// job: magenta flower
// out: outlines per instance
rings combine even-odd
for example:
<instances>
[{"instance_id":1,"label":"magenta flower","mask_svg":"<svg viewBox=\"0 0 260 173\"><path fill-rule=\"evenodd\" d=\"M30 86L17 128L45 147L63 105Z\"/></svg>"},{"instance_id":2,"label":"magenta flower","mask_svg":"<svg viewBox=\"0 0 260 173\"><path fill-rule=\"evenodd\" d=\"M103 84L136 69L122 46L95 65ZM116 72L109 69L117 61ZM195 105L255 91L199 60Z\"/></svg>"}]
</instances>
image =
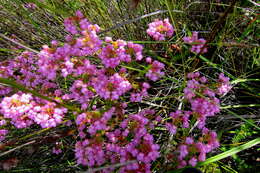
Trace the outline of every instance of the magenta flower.
<instances>
[{"instance_id":1,"label":"magenta flower","mask_svg":"<svg viewBox=\"0 0 260 173\"><path fill-rule=\"evenodd\" d=\"M147 76L150 80L155 81L162 77L165 73L161 71L164 67L165 66L162 62L161 64L160 62L155 60L152 64L152 65L146 74L146 78Z\"/></svg>"},{"instance_id":2,"label":"magenta flower","mask_svg":"<svg viewBox=\"0 0 260 173\"><path fill-rule=\"evenodd\" d=\"M142 54L143 46L139 44L136 44L131 42L127 42L126 53L125 61L128 62L130 62L133 56L135 59L135 60L139 61L142 60L143 56Z\"/></svg>"},{"instance_id":3,"label":"magenta flower","mask_svg":"<svg viewBox=\"0 0 260 173\"><path fill-rule=\"evenodd\" d=\"M11 119L11 122L15 127L20 128L24 128L28 127L33 124L33 122L28 116L29 111L34 108L35 104L32 100L32 96L29 94L15 94L10 97L4 97L0 104L0 112L4 115L4 119L5 118Z\"/></svg>"},{"instance_id":4,"label":"magenta flower","mask_svg":"<svg viewBox=\"0 0 260 173\"><path fill-rule=\"evenodd\" d=\"M191 37L184 37L183 40L184 42L192 45L191 50L190 48L191 52L198 53L196 54L201 53L205 53L207 52L207 48L205 46L206 40L202 38L198 39L198 32L194 32L196 31L193 32Z\"/></svg>"},{"instance_id":5,"label":"magenta flower","mask_svg":"<svg viewBox=\"0 0 260 173\"><path fill-rule=\"evenodd\" d=\"M232 87L229 81L230 80L227 76L226 78L223 73L220 73L219 76L218 83L217 94L220 95L224 95L230 91Z\"/></svg>"},{"instance_id":6,"label":"magenta flower","mask_svg":"<svg viewBox=\"0 0 260 173\"><path fill-rule=\"evenodd\" d=\"M163 21L161 20L156 19L155 21L149 24L149 27L146 32L150 36L155 40L165 40L165 37L171 37L173 35L174 31L173 27L172 26L169 22L169 19L164 19Z\"/></svg>"},{"instance_id":7,"label":"magenta flower","mask_svg":"<svg viewBox=\"0 0 260 173\"><path fill-rule=\"evenodd\" d=\"M41 125L42 128L46 128L55 127L62 122L62 120L67 110L66 108L58 108L55 103L50 103L50 102L42 106L35 106L29 113L29 117L36 123L40 125Z\"/></svg>"},{"instance_id":8,"label":"magenta flower","mask_svg":"<svg viewBox=\"0 0 260 173\"><path fill-rule=\"evenodd\" d=\"M93 79L92 84L97 94L101 97L105 99L110 99L115 100L119 99L120 96L124 94L132 88L132 87L129 81L121 76L117 73L116 72L113 76L109 77L108 77L104 75L100 75L95 79Z\"/></svg>"},{"instance_id":9,"label":"magenta flower","mask_svg":"<svg viewBox=\"0 0 260 173\"><path fill-rule=\"evenodd\" d=\"M112 38L108 37L106 37L107 46L106 44L106 46L102 48L100 55L99 53L99 57L102 61L103 65L107 68L114 68L119 65L121 61L128 62L130 61L129 56L126 56L126 52L125 47L127 44L126 42L122 40L112 41Z\"/></svg>"}]
</instances>

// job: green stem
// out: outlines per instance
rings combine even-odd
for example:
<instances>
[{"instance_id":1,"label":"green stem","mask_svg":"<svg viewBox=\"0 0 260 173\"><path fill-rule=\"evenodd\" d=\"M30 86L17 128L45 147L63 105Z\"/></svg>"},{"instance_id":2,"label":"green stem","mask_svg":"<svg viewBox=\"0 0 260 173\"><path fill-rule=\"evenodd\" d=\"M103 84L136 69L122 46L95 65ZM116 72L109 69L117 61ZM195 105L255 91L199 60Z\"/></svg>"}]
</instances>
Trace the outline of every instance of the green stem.
<instances>
[{"instance_id":1,"label":"green stem","mask_svg":"<svg viewBox=\"0 0 260 173\"><path fill-rule=\"evenodd\" d=\"M238 118L244 121L253 126L257 129L260 130L260 127L259 127L250 121L248 121L248 120L244 118L229 110L226 111Z\"/></svg>"},{"instance_id":2,"label":"green stem","mask_svg":"<svg viewBox=\"0 0 260 173\"><path fill-rule=\"evenodd\" d=\"M246 105L234 105L222 106L221 109L227 109L234 108L238 108L251 107L260 107L260 104L250 104Z\"/></svg>"},{"instance_id":3,"label":"green stem","mask_svg":"<svg viewBox=\"0 0 260 173\"><path fill-rule=\"evenodd\" d=\"M175 31L176 37L179 38L178 34L177 30L178 31L177 25L175 24L174 19L170 6L168 2L168 0L165 0L165 3L167 7L168 11L170 15L171 20Z\"/></svg>"}]
</instances>

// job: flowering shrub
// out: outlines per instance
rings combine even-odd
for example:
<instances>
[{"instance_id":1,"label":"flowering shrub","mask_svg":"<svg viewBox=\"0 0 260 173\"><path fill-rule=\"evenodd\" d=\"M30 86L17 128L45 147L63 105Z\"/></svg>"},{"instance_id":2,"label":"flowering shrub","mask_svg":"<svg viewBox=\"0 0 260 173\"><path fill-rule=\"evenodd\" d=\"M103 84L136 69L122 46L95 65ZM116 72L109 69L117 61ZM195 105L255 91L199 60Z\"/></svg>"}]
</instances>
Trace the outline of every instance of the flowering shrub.
<instances>
[{"instance_id":1,"label":"flowering shrub","mask_svg":"<svg viewBox=\"0 0 260 173\"><path fill-rule=\"evenodd\" d=\"M120 168L119 172L151 172L151 165L160 155L160 145L155 142L152 132L157 125L165 127L179 141L173 154L169 154L169 160L173 160L178 168L188 165L195 166L198 161L204 161L207 153L219 146L216 133L211 131L205 127L206 117L213 116L220 111L219 106L220 102L216 95L226 94L231 88L228 78L221 74L216 84L210 82L198 72L188 74L187 86L184 90L184 97L187 103L184 110L178 110L169 114L169 120L165 120L152 109L144 109L136 113L128 113L127 108L130 103L141 102L143 98L149 96L149 90L152 82L159 80L164 74L165 64L148 57L143 61L142 45L122 40L113 41L111 37L106 37L104 41L98 37L99 27L90 23L78 10L76 16L66 19L64 23L66 29L70 34L66 37L66 41L63 45L56 41L52 41L50 47L45 45L38 55L26 51L16 58L0 63L0 77L12 79L42 95L53 98L55 102L47 101L34 95L16 91L6 86L1 86L0 93L3 97L0 110L0 141L4 140L8 132L7 128L10 123L17 128L27 128L36 123L43 128L55 127L64 122L64 117L74 117L78 133L78 140L75 145L75 156L78 164L91 168L106 164L123 163L129 161L135 161ZM148 34L157 40L164 40L165 36L170 37L173 33L173 28L169 23L168 18L163 21L157 20L149 25ZM135 76L135 72L127 68L130 63L136 61L147 66L144 73ZM80 107L79 112L62 106L58 103L70 104L76 107ZM64 88L60 81L64 78L72 83ZM200 133L195 134L187 133L192 127L196 127ZM56 154L62 153L60 147L55 147L52 152ZM107 168L101 172L111 172L116 168ZM65 125L71 126L71 121ZM139 83L140 75L143 80Z\"/></svg>"}]
</instances>

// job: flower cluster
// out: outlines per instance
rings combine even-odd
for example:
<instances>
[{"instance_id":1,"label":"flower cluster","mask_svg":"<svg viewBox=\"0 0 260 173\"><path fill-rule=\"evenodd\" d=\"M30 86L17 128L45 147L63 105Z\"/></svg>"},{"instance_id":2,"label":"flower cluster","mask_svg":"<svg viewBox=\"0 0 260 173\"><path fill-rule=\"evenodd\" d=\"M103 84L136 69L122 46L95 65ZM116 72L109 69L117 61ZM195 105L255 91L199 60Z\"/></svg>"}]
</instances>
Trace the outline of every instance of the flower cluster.
<instances>
[{"instance_id":1,"label":"flower cluster","mask_svg":"<svg viewBox=\"0 0 260 173\"><path fill-rule=\"evenodd\" d=\"M10 97L5 97L0 104L1 108L0 111L4 116L4 118L9 119L11 119L11 123L17 128L24 128L28 127L34 123L41 125L42 128L55 127L59 124L60 124L64 115L67 111L67 109L65 108L59 108L53 103L47 102L47 104L43 105L40 104L33 100L33 97L29 94L25 94L21 93L23 94L15 94Z\"/></svg>"},{"instance_id":2,"label":"flower cluster","mask_svg":"<svg viewBox=\"0 0 260 173\"><path fill-rule=\"evenodd\" d=\"M114 68L120 64L122 62L126 62L128 63L132 61L132 59L134 59L138 61L142 60L143 56L142 54L143 46L136 44L132 42L127 42L123 40L119 40L113 41L111 37L106 37L105 40L106 44L107 42L106 46L101 49L101 54L100 52L99 57L106 68Z\"/></svg>"},{"instance_id":3,"label":"flower cluster","mask_svg":"<svg viewBox=\"0 0 260 173\"><path fill-rule=\"evenodd\" d=\"M219 75L218 83L217 94L220 95L224 95L230 91L232 87L229 81L229 78L224 76L224 75L225 74L221 73Z\"/></svg>"},{"instance_id":4,"label":"flower cluster","mask_svg":"<svg viewBox=\"0 0 260 173\"><path fill-rule=\"evenodd\" d=\"M142 88L140 92L132 92L131 95L130 101L133 102L141 102L143 97L147 97L148 96L148 92L147 91L150 87L149 83L144 82L142 85Z\"/></svg>"},{"instance_id":5,"label":"flower cluster","mask_svg":"<svg viewBox=\"0 0 260 173\"><path fill-rule=\"evenodd\" d=\"M160 77L164 76L164 72L160 71L164 68L165 65L163 63L159 63L161 62L154 60L156 61L153 61L149 70L148 69L148 73L146 73L146 78L147 76L150 80L155 81L159 79Z\"/></svg>"},{"instance_id":6,"label":"flower cluster","mask_svg":"<svg viewBox=\"0 0 260 173\"><path fill-rule=\"evenodd\" d=\"M172 26L169 22L169 19L164 19L163 21L161 20L156 19L155 21L149 24L149 27L146 32L150 36L155 40L165 40L165 37L171 37L173 35L174 31L173 27Z\"/></svg>"},{"instance_id":7,"label":"flower cluster","mask_svg":"<svg viewBox=\"0 0 260 173\"><path fill-rule=\"evenodd\" d=\"M178 168L181 168L188 165L188 164L192 166L196 166L197 162L200 161L205 161L206 157L206 154L210 152L216 148L219 147L219 143L217 139L217 135L216 132L209 131L207 128L204 128L202 134L202 136L197 143L196 143L192 137L186 137L185 141L181 144L179 145L177 149L177 153L179 153L178 157L176 158L178 163L179 163Z\"/></svg>"},{"instance_id":8,"label":"flower cluster","mask_svg":"<svg viewBox=\"0 0 260 173\"><path fill-rule=\"evenodd\" d=\"M202 76L201 76L199 72L195 72L197 73L191 73L187 76L190 80L187 81L187 86L184 90L185 97L189 102L191 105L191 109L193 113L194 116L197 117L198 121L199 121L198 126L201 130L205 125L205 121L207 116L213 116L220 111L220 110L219 106L220 102L216 95L218 89L210 88L209 88L207 83L208 79L206 77Z\"/></svg>"},{"instance_id":9,"label":"flower cluster","mask_svg":"<svg viewBox=\"0 0 260 173\"><path fill-rule=\"evenodd\" d=\"M11 119L11 123L17 128L23 128L28 127L33 124L33 121L28 117L28 113L34 108L35 105L36 104L31 101L32 100L32 96L28 94L24 94L20 95L19 94L15 94L10 97L4 97L4 98L0 104L1 109L0 110L1 114L5 115L4 116L4 118Z\"/></svg>"},{"instance_id":10,"label":"flower cluster","mask_svg":"<svg viewBox=\"0 0 260 173\"><path fill-rule=\"evenodd\" d=\"M196 54L201 53L205 53L207 52L207 48L205 46L206 40L202 38L198 39L198 32L194 32L196 31L193 32L191 37L184 37L183 40L184 42L192 45L191 50L190 48L191 52L198 53Z\"/></svg>"},{"instance_id":11,"label":"flower cluster","mask_svg":"<svg viewBox=\"0 0 260 173\"><path fill-rule=\"evenodd\" d=\"M98 78L97 77L93 83L93 86L99 96L106 99L118 100L120 95L122 95L131 89L132 87L129 81L120 76L118 73L116 73L112 76L108 77L104 75L100 75Z\"/></svg>"},{"instance_id":12,"label":"flower cluster","mask_svg":"<svg viewBox=\"0 0 260 173\"><path fill-rule=\"evenodd\" d=\"M188 129L193 126L195 126L194 122L198 121L197 122L198 131L201 131L202 136L198 138L198 142L195 141L192 136L183 136L182 139L173 157L179 169L187 165L195 166L198 161L204 161L207 153L211 152L211 151L219 146L219 143L217 139L217 135L215 132L211 131L205 127L205 122L207 117L216 115L220 110L219 106L220 102L216 96L217 94L221 95L224 93L219 91L223 84L230 87L229 79L222 74L219 75L219 79L217 84L209 83L208 79L204 76L203 76L198 72L194 73L189 73L187 76L189 80L187 82L187 86L184 90L184 96L190 105L191 110L185 111L178 110L170 114L171 122L166 122L165 126L168 130L173 135L177 134L178 130Z\"/></svg>"},{"instance_id":13,"label":"flower cluster","mask_svg":"<svg viewBox=\"0 0 260 173\"><path fill-rule=\"evenodd\" d=\"M78 164L88 165L90 167L101 165L107 162L116 163L121 162L121 163L125 162L129 160L137 160L137 162L132 163L126 166L120 168L119 172L126 172L130 171L143 172L150 172L151 162L154 161L159 155L159 146L154 143L153 135L149 134L150 122L147 116L149 115L153 115L155 111L149 110L144 110L137 114L131 114L128 118L123 120L120 124L120 128L116 129L109 128L109 126L107 126L107 122L110 121L113 114L116 114L114 107L102 114L96 113L96 115L85 114L85 113L78 116L77 121L79 128L84 135L81 135L82 141L76 142L76 156ZM86 124L90 124L87 130L84 134L83 130L86 128ZM91 138L88 137L87 132L91 137Z\"/></svg>"},{"instance_id":14,"label":"flower cluster","mask_svg":"<svg viewBox=\"0 0 260 173\"><path fill-rule=\"evenodd\" d=\"M178 110L175 112L170 113L170 117L172 118L172 123L166 123L166 127L169 131L170 133L174 135L177 131L177 127L185 128L189 128L189 120L191 113L191 111L184 111Z\"/></svg>"}]
</instances>

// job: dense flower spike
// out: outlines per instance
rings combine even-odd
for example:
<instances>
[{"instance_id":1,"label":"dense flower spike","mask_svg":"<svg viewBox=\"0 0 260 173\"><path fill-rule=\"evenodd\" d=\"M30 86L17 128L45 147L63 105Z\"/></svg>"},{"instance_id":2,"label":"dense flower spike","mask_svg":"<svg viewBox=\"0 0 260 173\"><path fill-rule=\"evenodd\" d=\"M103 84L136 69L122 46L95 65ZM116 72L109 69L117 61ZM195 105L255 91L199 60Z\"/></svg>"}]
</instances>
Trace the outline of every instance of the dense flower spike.
<instances>
[{"instance_id":1,"label":"dense flower spike","mask_svg":"<svg viewBox=\"0 0 260 173\"><path fill-rule=\"evenodd\" d=\"M196 31L193 32L191 37L184 37L183 40L184 42L192 45L191 50L190 48L191 52L198 53L205 53L207 52L207 48L205 46L206 40L202 38L198 39L198 32L194 32Z\"/></svg>"},{"instance_id":2,"label":"dense flower spike","mask_svg":"<svg viewBox=\"0 0 260 173\"><path fill-rule=\"evenodd\" d=\"M197 162L200 161L205 161L206 157L206 154L210 152L216 148L219 147L219 143L217 139L217 136L215 132L210 132L207 128L203 129L203 137L199 139L201 140L197 142L191 137L186 137L185 141L179 146L176 153L179 153L177 157L178 163L179 163L178 168L181 168L187 165L188 164L192 166L196 166Z\"/></svg>"},{"instance_id":3,"label":"dense flower spike","mask_svg":"<svg viewBox=\"0 0 260 173\"><path fill-rule=\"evenodd\" d=\"M187 81L187 86L184 90L185 98L190 102L191 106L191 110L193 111L193 115L199 120L198 126L201 130L205 125L205 123L206 117L210 116L214 116L215 114L219 113L220 109L219 106L220 102L218 98L216 98L216 94L218 93L218 89L212 89L207 86L207 78L203 76L201 76L199 72L195 72L197 73L190 73L186 76L191 79Z\"/></svg>"},{"instance_id":4,"label":"dense flower spike","mask_svg":"<svg viewBox=\"0 0 260 173\"><path fill-rule=\"evenodd\" d=\"M161 20L156 19L155 21L149 24L149 27L146 32L148 32L146 33L154 39L157 40L165 40L165 37L171 37L173 35L174 31L174 30L172 26L169 22L169 19L164 19L163 21Z\"/></svg>"},{"instance_id":5,"label":"dense flower spike","mask_svg":"<svg viewBox=\"0 0 260 173\"><path fill-rule=\"evenodd\" d=\"M175 112L171 112L170 117L172 118L172 122L166 122L165 126L171 134L175 135L178 131L178 128L189 128L191 123L195 120L199 123L197 125L199 131L201 131L201 137L199 137L197 142L194 137L187 136L184 139L182 135L182 141L177 148L177 150L173 156L170 156L177 162L176 167L181 168L187 166L187 165L196 166L198 161L205 161L206 158L206 154L210 152L219 146L216 132L211 131L205 127L205 122L207 117L216 115L220 111L219 104L219 99L217 99L215 95L219 93L219 89L223 84L229 87L229 78L225 77L224 74L220 74L218 79L217 84L209 83L209 81L206 77L201 75L198 71L194 73L190 73L186 76L189 80L187 82L187 86L184 90L184 96L190 104L190 111L184 111L178 110Z\"/></svg>"},{"instance_id":6,"label":"dense flower spike","mask_svg":"<svg viewBox=\"0 0 260 173\"><path fill-rule=\"evenodd\" d=\"M132 114L126 119L122 121L119 129L112 129L107 126L107 121L111 119L113 113L115 113L115 108L111 108L110 110L104 113L99 120L95 121L90 119L94 114L92 116L84 114L79 115L77 119L77 123L80 127L82 133L85 127L85 124L91 124L87 131L93 138L89 139L82 137L82 141L76 143L76 156L78 164L87 165L91 167L100 165L106 162L105 161L113 163L124 162L135 159L139 161L137 162L120 168L120 172L127 172L131 170L139 171L141 172L146 171L150 171L151 162L155 160L159 155L159 146L153 142L153 137L149 133L147 128L150 120L145 117L154 114L154 111L150 110L145 110L137 114ZM102 137L102 131L106 131Z\"/></svg>"}]
</instances>

